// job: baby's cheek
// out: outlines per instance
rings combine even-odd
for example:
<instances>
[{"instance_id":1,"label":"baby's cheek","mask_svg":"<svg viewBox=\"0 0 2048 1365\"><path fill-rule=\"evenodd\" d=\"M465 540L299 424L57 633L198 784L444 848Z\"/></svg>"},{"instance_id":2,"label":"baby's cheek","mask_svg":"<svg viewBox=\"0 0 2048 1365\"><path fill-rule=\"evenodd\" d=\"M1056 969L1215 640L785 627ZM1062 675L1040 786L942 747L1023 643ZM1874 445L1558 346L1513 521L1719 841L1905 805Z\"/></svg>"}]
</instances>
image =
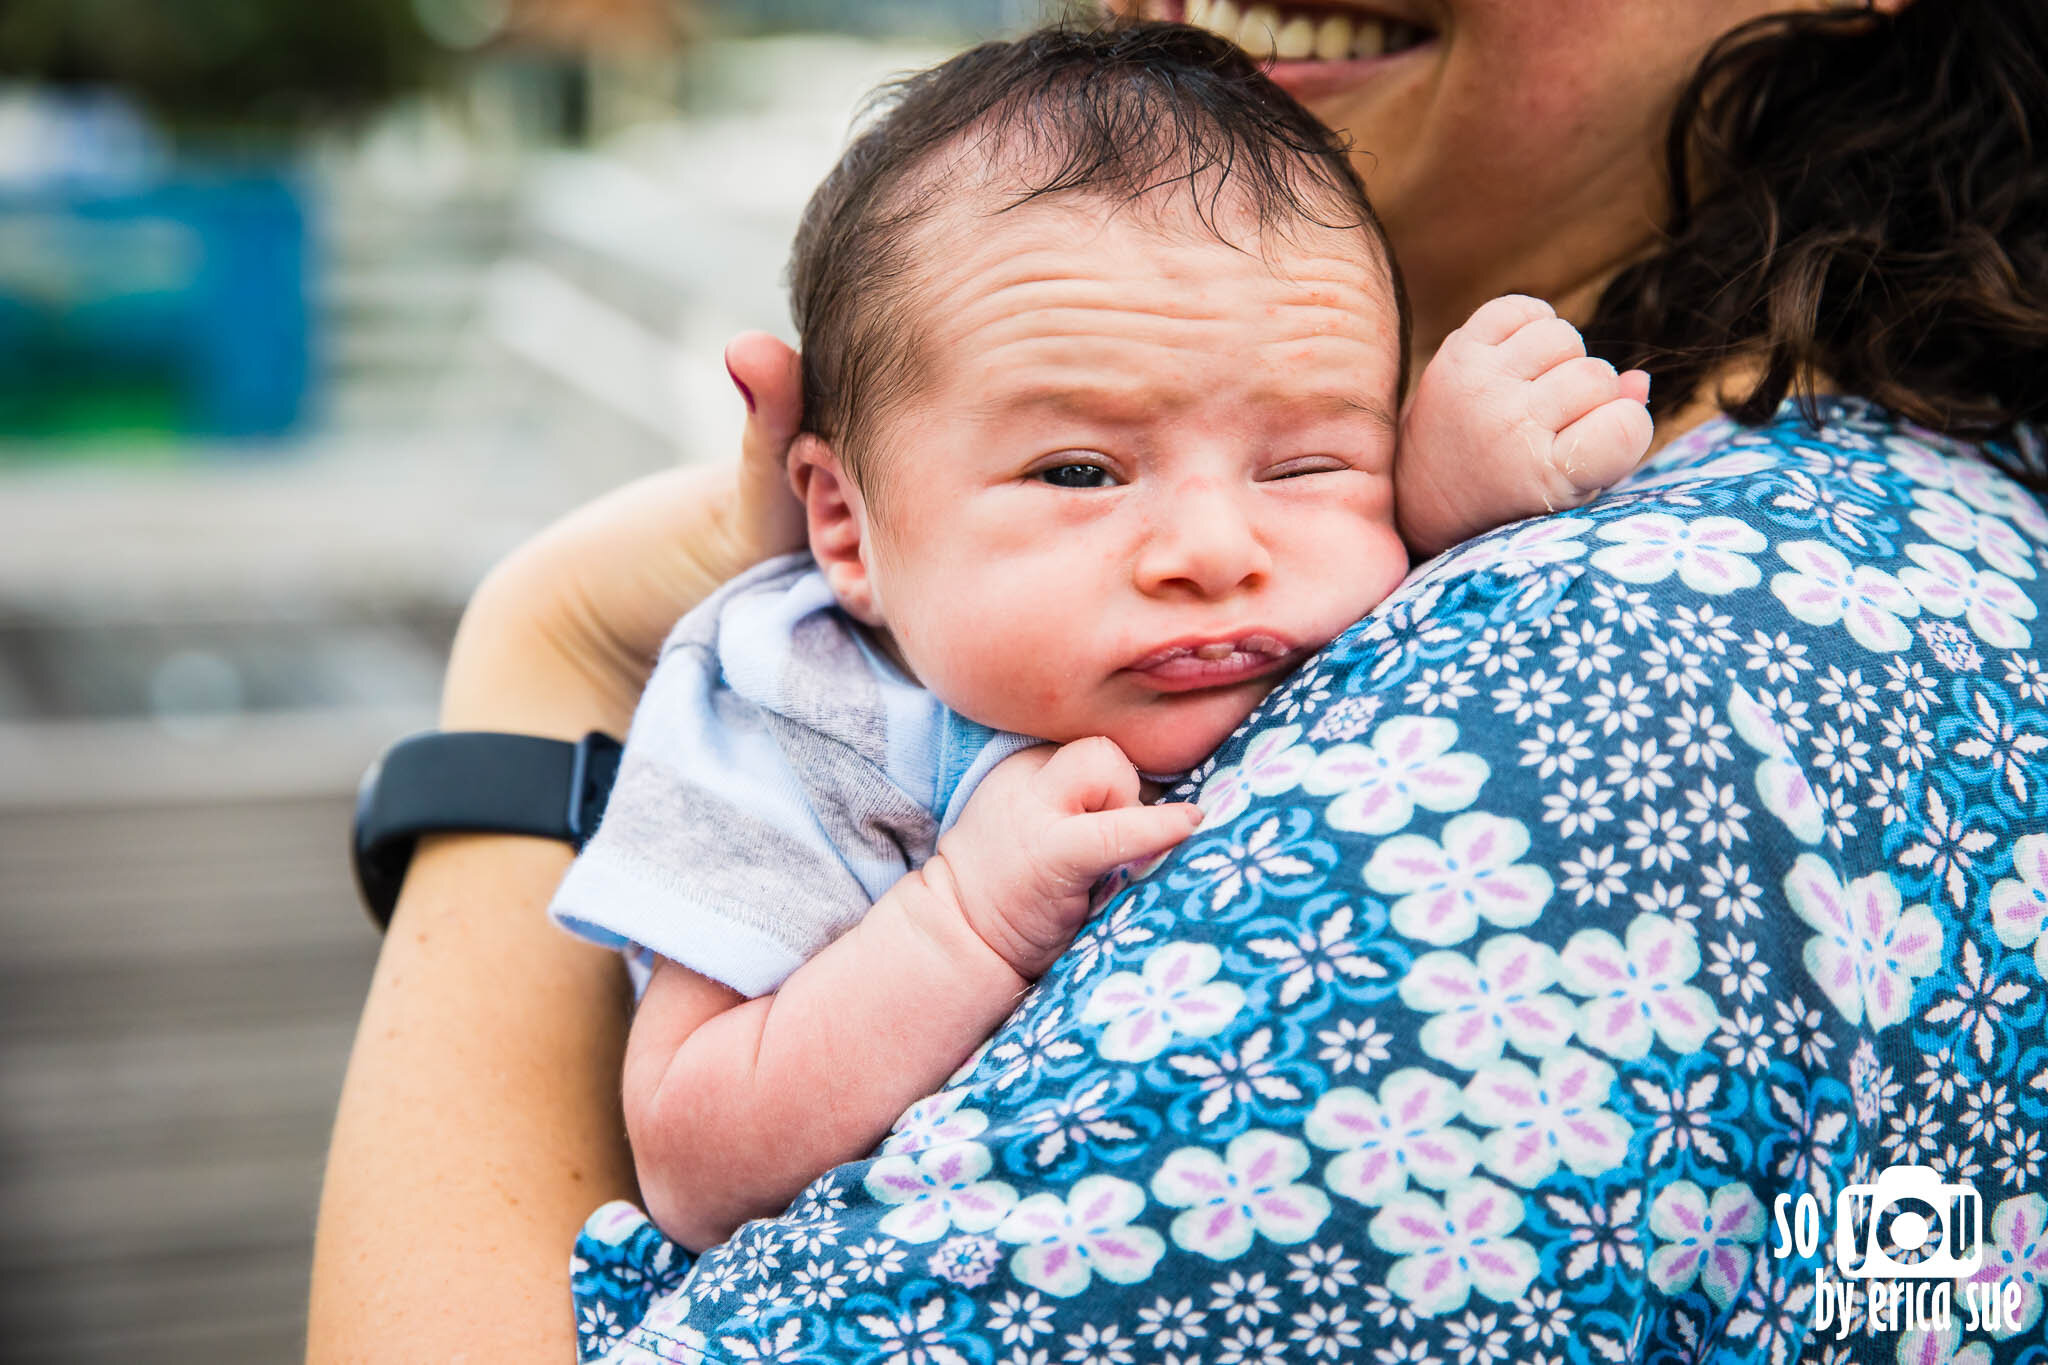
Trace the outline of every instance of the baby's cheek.
<instances>
[{"instance_id":1,"label":"baby's cheek","mask_svg":"<svg viewBox=\"0 0 2048 1365\"><path fill-rule=\"evenodd\" d=\"M1103 670L1091 658L1092 621L1087 616L1054 609L1048 603L1014 602L975 617L963 633L963 674L972 674L972 689L987 707L1005 715L1002 728L1049 738L1061 738L1051 732L1072 721L1071 713L1089 696Z\"/></svg>"},{"instance_id":2,"label":"baby's cheek","mask_svg":"<svg viewBox=\"0 0 2048 1365\"><path fill-rule=\"evenodd\" d=\"M925 685L954 710L974 721L999 729L1053 739L1054 718L1068 701L1072 682L1054 662L1014 635L1005 636L998 627L990 627L947 642L924 678Z\"/></svg>"},{"instance_id":3,"label":"baby's cheek","mask_svg":"<svg viewBox=\"0 0 2048 1365\"><path fill-rule=\"evenodd\" d=\"M1343 528L1320 559L1319 569L1302 575L1307 586L1300 599L1312 615L1320 643L1327 643L1383 601L1405 579L1410 567L1406 548L1390 521L1376 520Z\"/></svg>"}]
</instances>

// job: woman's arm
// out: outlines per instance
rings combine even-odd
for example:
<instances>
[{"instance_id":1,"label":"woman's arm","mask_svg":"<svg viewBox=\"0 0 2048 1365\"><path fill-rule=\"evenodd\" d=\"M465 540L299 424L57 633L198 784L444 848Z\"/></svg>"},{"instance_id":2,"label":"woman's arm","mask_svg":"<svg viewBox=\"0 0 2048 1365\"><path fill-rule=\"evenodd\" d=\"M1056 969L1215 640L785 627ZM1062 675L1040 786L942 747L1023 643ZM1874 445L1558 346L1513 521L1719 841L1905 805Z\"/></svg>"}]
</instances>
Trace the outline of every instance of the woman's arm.
<instances>
[{"instance_id":1,"label":"woman's arm","mask_svg":"<svg viewBox=\"0 0 2048 1365\"><path fill-rule=\"evenodd\" d=\"M568 939L546 923L545 902L566 863L566 852L531 839L467 838L430 841L418 853L376 972L345 1082L321 1204L309 1314L310 1361L477 1358L571 1360L576 1342L566 1294L567 1247L592 1207L634 1190L623 1144L616 1081L628 998L614 958Z\"/></svg>"},{"instance_id":2,"label":"woman's arm","mask_svg":"<svg viewBox=\"0 0 2048 1365\"><path fill-rule=\"evenodd\" d=\"M554 843L497 836L425 840L414 860L370 989L340 1102L320 1209L308 1327L310 1361L474 1358L557 1362L574 1358L566 1264L577 1226L602 1201L634 1191L618 1096L628 994L615 958L552 929L544 909L570 853ZM735 341L727 358L753 409L739 469L674 471L636 482L572 516L516 552L479 587L459 631L444 690L442 725L574 738L596 727L622 734L661 637L677 617L733 573L802 541L800 514L782 487L782 455L796 428L799 394L794 352L758 334Z\"/></svg>"}]
</instances>

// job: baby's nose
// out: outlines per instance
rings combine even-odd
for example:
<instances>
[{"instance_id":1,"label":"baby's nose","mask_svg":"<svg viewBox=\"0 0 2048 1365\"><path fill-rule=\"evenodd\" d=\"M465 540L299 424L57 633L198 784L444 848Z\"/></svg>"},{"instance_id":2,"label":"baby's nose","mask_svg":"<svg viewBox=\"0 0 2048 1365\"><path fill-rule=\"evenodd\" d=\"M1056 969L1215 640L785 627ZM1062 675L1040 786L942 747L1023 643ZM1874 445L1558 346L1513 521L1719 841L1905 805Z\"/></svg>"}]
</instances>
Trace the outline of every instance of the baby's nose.
<instances>
[{"instance_id":1,"label":"baby's nose","mask_svg":"<svg viewBox=\"0 0 2048 1365\"><path fill-rule=\"evenodd\" d=\"M1160 509L1136 563L1139 589L1152 594L1179 592L1202 597L1221 597L1263 580L1271 569L1271 557L1245 509L1225 489L1205 485L1187 489Z\"/></svg>"}]
</instances>

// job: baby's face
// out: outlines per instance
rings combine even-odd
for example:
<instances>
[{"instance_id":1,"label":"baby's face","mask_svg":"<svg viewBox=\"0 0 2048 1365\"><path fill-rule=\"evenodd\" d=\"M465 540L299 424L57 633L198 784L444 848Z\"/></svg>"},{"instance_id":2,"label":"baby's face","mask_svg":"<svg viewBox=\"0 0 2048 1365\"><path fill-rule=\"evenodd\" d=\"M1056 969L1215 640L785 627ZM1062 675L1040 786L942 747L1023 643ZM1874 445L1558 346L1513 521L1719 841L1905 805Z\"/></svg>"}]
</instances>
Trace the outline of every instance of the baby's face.
<instances>
[{"instance_id":1,"label":"baby's face","mask_svg":"<svg viewBox=\"0 0 2048 1365\"><path fill-rule=\"evenodd\" d=\"M1191 223L1177 233L1089 201L960 215L925 238L931 274L919 296L929 360L918 395L877 425L873 504L858 507L869 615L882 621L917 678L960 713L985 724L1060 742L1106 734L1146 773L1182 772L1219 744L1291 669L1383 598L1407 570L1391 504L1399 355L1396 314L1388 277L1362 233L1311 228L1240 251Z\"/></svg>"}]
</instances>

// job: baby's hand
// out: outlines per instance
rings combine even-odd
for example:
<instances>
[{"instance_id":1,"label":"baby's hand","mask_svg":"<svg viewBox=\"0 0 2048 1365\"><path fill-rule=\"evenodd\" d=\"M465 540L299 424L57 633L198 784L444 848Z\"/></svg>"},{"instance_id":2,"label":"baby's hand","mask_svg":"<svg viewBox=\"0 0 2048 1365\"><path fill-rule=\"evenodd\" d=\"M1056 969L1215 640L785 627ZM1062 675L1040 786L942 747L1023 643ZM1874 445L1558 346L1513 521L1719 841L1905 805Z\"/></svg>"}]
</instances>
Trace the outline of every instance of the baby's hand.
<instances>
[{"instance_id":1,"label":"baby's hand","mask_svg":"<svg viewBox=\"0 0 2048 1365\"><path fill-rule=\"evenodd\" d=\"M1636 467L1647 451L1654 430L1646 405L1650 376L1636 369L1618 375L1608 362L1588 356L1578 331L1542 300L1513 294L1487 302L1445 340L1423 374L1403 420L1397 468L1396 507L1402 533L1418 556L1427 556L1507 521L1577 506Z\"/></svg>"},{"instance_id":2,"label":"baby's hand","mask_svg":"<svg viewBox=\"0 0 2048 1365\"><path fill-rule=\"evenodd\" d=\"M1042 746L1011 756L988 774L922 871L928 884L942 894L950 890L958 908L983 941L1025 979L1035 979L1062 953L1088 918L1091 886L1101 877L1123 864L1156 856L1183 840L1200 823L1201 810L1190 804L1143 805L1137 772L1114 741L1097 736L1057 747Z\"/></svg>"}]
</instances>

